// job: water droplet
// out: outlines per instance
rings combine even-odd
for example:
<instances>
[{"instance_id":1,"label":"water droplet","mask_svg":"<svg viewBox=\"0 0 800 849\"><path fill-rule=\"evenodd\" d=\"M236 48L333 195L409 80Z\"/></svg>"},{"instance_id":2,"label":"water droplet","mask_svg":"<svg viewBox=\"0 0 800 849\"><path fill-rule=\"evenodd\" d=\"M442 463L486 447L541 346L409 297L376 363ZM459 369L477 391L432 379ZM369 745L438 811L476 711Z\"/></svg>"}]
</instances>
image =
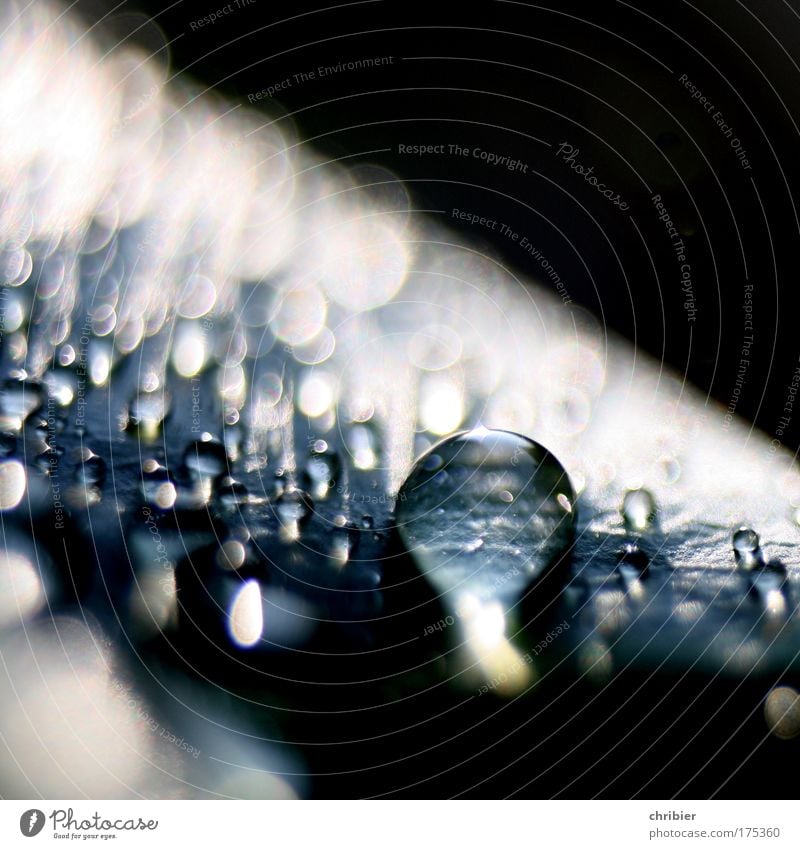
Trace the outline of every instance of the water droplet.
<instances>
[{"instance_id":1,"label":"water droplet","mask_svg":"<svg viewBox=\"0 0 800 849\"><path fill-rule=\"evenodd\" d=\"M296 540L299 536L300 528L310 519L313 509L313 503L309 495L304 491L294 488L287 488L278 498L275 505L275 509L281 525L282 538L289 541Z\"/></svg>"},{"instance_id":2,"label":"water droplet","mask_svg":"<svg viewBox=\"0 0 800 849\"><path fill-rule=\"evenodd\" d=\"M450 602L455 607L457 597L470 596L484 602L501 599L507 607L515 604L520 592L568 550L573 534L574 512L566 509L558 496L563 494L571 505L574 495L570 481L560 463L542 446L515 433L481 429L448 438L430 450L443 460L432 468L427 456L419 460L400 490L397 512L398 529L407 548L439 593L454 595ZM483 542L477 550L472 544L477 538Z\"/></svg>"},{"instance_id":3,"label":"water droplet","mask_svg":"<svg viewBox=\"0 0 800 849\"><path fill-rule=\"evenodd\" d=\"M362 528L370 530L374 528L374 520L372 516L368 515L364 515L361 520L361 524Z\"/></svg>"},{"instance_id":4,"label":"water droplet","mask_svg":"<svg viewBox=\"0 0 800 849\"><path fill-rule=\"evenodd\" d=\"M168 510L174 507L178 493L176 485L167 469L152 460L148 460L143 464L142 479L142 488L145 501L152 506L162 510Z\"/></svg>"},{"instance_id":5,"label":"water droplet","mask_svg":"<svg viewBox=\"0 0 800 849\"><path fill-rule=\"evenodd\" d=\"M651 493L645 489L635 489L627 492L624 497L622 511L626 527L633 531L645 531L654 524L656 517L656 503Z\"/></svg>"},{"instance_id":6,"label":"water droplet","mask_svg":"<svg viewBox=\"0 0 800 849\"><path fill-rule=\"evenodd\" d=\"M640 598L644 592L641 581L647 575L650 563L649 558L639 547L636 543L628 541L624 545L618 556L618 563L617 568L623 584L629 595L635 599Z\"/></svg>"},{"instance_id":7,"label":"water droplet","mask_svg":"<svg viewBox=\"0 0 800 849\"><path fill-rule=\"evenodd\" d=\"M346 437L347 445L355 468L362 470L369 470L375 468L379 462L378 441L374 426L370 423L354 424L347 432Z\"/></svg>"},{"instance_id":8,"label":"water droplet","mask_svg":"<svg viewBox=\"0 0 800 849\"><path fill-rule=\"evenodd\" d=\"M76 472L76 480L80 483L86 486L92 486L101 487L105 481L106 473L106 463L101 457L88 451L88 456L83 458L81 463Z\"/></svg>"},{"instance_id":9,"label":"water droplet","mask_svg":"<svg viewBox=\"0 0 800 849\"><path fill-rule=\"evenodd\" d=\"M184 463L192 475L199 478L217 477L228 470L228 458L223 444L208 434L204 434L203 438L190 444L184 454Z\"/></svg>"},{"instance_id":10,"label":"water droplet","mask_svg":"<svg viewBox=\"0 0 800 849\"><path fill-rule=\"evenodd\" d=\"M25 492L27 480L25 468L21 463L15 460L8 460L0 464L0 511L11 510L19 504Z\"/></svg>"},{"instance_id":11,"label":"water droplet","mask_svg":"<svg viewBox=\"0 0 800 849\"><path fill-rule=\"evenodd\" d=\"M325 498L331 488L335 486L339 475L341 466L338 455L334 450L330 449L324 440L316 440L311 450L310 455L303 472L303 485L307 487L315 498Z\"/></svg>"},{"instance_id":12,"label":"water droplet","mask_svg":"<svg viewBox=\"0 0 800 849\"><path fill-rule=\"evenodd\" d=\"M12 378L5 381L0 392L0 429L8 431L19 431L29 415L41 408L43 403L43 392L42 387L39 383L25 379Z\"/></svg>"},{"instance_id":13,"label":"water droplet","mask_svg":"<svg viewBox=\"0 0 800 849\"><path fill-rule=\"evenodd\" d=\"M764 564L764 558L760 546L759 535L752 529L742 525L732 534L732 542L736 564L743 569L750 570Z\"/></svg>"},{"instance_id":14,"label":"water droplet","mask_svg":"<svg viewBox=\"0 0 800 849\"><path fill-rule=\"evenodd\" d=\"M800 735L800 696L794 688L786 686L780 686L770 691L764 705L764 715L766 723L773 735L783 740L790 740Z\"/></svg>"},{"instance_id":15,"label":"water droplet","mask_svg":"<svg viewBox=\"0 0 800 849\"><path fill-rule=\"evenodd\" d=\"M216 485L216 495L223 506L229 509L234 509L247 502L249 497L249 493L247 487L242 483L227 475L223 475Z\"/></svg>"},{"instance_id":16,"label":"water droplet","mask_svg":"<svg viewBox=\"0 0 800 849\"><path fill-rule=\"evenodd\" d=\"M128 427L140 430L144 435L152 436L157 434L169 411L169 398L165 392L156 390L152 392L140 391L134 396L129 406Z\"/></svg>"}]
</instances>

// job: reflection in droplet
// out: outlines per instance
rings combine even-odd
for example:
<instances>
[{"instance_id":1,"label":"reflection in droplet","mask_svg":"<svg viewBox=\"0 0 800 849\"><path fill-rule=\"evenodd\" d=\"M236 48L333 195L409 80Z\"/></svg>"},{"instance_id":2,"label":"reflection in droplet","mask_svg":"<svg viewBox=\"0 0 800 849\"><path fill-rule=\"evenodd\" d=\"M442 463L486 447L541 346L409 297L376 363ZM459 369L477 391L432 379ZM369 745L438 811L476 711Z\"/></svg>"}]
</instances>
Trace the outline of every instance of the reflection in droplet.
<instances>
[{"instance_id":1,"label":"reflection in droplet","mask_svg":"<svg viewBox=\"0 0 800 849\"><path fill-rule=\"evenodd\" d=\"M420 384L419 418L420 428L436 435L445 435L453 432L461 425L464 417L464 408L463 387L450 377L442 376L438 373L429 375Z\"/></svg>"},{"instance_id":2,"label":"reflection in droplet","mask_svg":"<svg viewBox=\"0 0 800 849\"><path fill-rule=\"evenodd\" d=\"M270 321L270 327L277 337L288 345L301 345L315 338L324 327L327 314L327 304L322 293L315 285L307 289L293 290L277 294Z\"/></svg>"},{"instance_id":3,"label":"reflection in droplet","mask_svg":"<svg viewBox=\"0 0 800 849\"><path fill-rule=\"evenodd\" d=\"M773 735L783 740L789 740L797 737L800 732L800 696L794 688L786 686L780 686L770 691L764 705L764 715L766 723Z\"/></svg>"},{"instance_id":4,"label":"reflection in droplet","mask_svg":"<svg viewBox=\"0 0 800 849\"><path fill-rule=\"evenodd\" d=\"M230 614L230 635L237 645L243 648L253 647L261 638L264 625L264 616L261 592L259 583L254 578L245 582L237 594L233 602Z\"/></svg>"}]
</instances>

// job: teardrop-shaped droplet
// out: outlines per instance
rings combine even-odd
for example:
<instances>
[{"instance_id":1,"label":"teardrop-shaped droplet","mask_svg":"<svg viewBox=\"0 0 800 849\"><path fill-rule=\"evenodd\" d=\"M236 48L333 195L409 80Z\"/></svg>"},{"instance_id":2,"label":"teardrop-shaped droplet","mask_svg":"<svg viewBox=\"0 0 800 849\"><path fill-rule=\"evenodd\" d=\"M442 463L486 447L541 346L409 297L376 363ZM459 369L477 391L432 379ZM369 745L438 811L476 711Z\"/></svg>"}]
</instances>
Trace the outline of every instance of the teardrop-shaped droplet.
<instances>
[{"instance_id":1,"label":"teardrop-shaped droplet","mask_svg":"<svg viewBox=\"0 0 800 849\"><path fill-rule=\"evenodd\" d=\"M645 489L628 490L623 501L622 512L626 527L633 531L645 531L654 523L656 516L656 503L651 493Z\"/></svg>"},{"instance_id":2,"label":"teardrop-shaped droplet","mask_svg":"<svg viewBox=\"0 0 800 849\"><path fill-rule=\"evenodd\" d=\"M759 536L752 528L742 526L733 533L732 542L736 564L741 568L748 570L756 568L764 564L764 558L760 546Z\"/></svg>"},{"instance_id":3,"label":"teardrop-shaped droplet","mask_svg":"<svg viewBox=\"0 0 800 849\"><path fill-rule=\"evenodd\" d=\"M450 596L452 607L459 607L459 599L470 595L482 603L500 600L505 608L514 604L522 590L568 550L572 540L574 524L574 492L566 472L556 458L542 446L522 436L509 432L482 428L450 437L432 448L417 463L399 492L397 511L398 529L406 547L439 593Z\"/></svg>"}]
</instances>

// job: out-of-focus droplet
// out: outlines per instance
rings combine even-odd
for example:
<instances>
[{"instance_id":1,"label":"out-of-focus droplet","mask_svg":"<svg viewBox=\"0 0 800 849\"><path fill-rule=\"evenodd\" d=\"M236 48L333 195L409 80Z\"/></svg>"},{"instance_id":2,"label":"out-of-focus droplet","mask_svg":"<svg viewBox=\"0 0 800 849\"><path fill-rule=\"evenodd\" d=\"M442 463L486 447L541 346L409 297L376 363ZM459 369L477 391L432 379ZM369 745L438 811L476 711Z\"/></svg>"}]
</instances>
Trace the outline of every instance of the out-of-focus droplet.
<instances>
[{"instance_id":1,"label":"out-of-focus droplet","mask_svg":"<svg viewBox=\"0 0 800 849\"><path fill-rule=\"evenodd\" d=\"M641 532L646 530L654 524L656 516L656 503L651 493L645 489L637 489L626 492L623 502L622 513L625 524L630 530Z\"/></svg>"},{"instance_id":2,"label":"out-of-focus droplet","mask_svg":"<svg viewBox=\"0 0 800 849\"><path fill-rule=\"evenodd\" d=\"M151 392L139 390L130 402L128 416L128 427L139 430L147 437L152 437L158 434L164 420L169 413L170 405L169 397L165 391L157 389Z\"/></svg>"},{"instance_id":3,"label":"out-of-focus droplet","mask_svg":"<svg viewBox=\"0 0 800 849\"><path fill-rule=\"evenodd\" d=\"M106 473L106 464L102 457L96 455L91 452L87 452L88 456L83 458L76 472L76 478L78 483L88 486L94 486L101 487L105 481Z\"/></svg>"},{"instance_id":4,"label":"out-of-focus droplet","mask_svg":"<svg viewBox=\"0 0 800 849\"><path fill-rule=\"evenodd\" d=\"M229 627L230 635L236 644L242 648L249 648L258 643L261 638L264 625L264 612L260 586L257 580L252 579L244 582L234 599L231 607Z\"/></svg>"},{"instance_id":5,"label":"out-of-focus droplet","mask_svg":"<svg viewBox=\"0 0 800 849\"><path fill-rule=\"evenodd\" d=\"M354 424L347 430L345 439L353 464L358 470L370 470L379 465L379 441L373 425L369 423Z\"/></svg>"},{"instance_id":6,"label":"out-of-focus droplet","mask_svg":"<svg viewBox=\"0 0 800 849\"><path fill-rule=\"evenodd\" d=\"M178 493L177 487L167 469L154 461L145 461L142 472L142 488L145 501L151 506L163 510L168 510L174 507L177 499Z\"/></svg>"},{"instance_id":7,"label":"out-of-focus droplet","mask_svg":"<svg viewBox=\"0 0 800 849\"><path fill-rule=\"evenodd\" d=\"M763 565L764 559L760 546L759 535L752 529L742 525L732 534L732 545L737 566L743 569L749 570Z\"/></svg>"},{"instance_id":8,"label":"out-of-focus droplet","mask_svg":"<svg viewBox=\"0 0 800 849\"><path fill-rule=\"evenodd\" d=\"M800 696L794 688L782 685L771 690L766 699L764 706L764 715L766 723L773 735L783 740L790 740L800 735Z\"/></svg>"},{"instance_id":9,"label":"out-of-focus droplet","mask_svg":"<svg viewBox=\"0 0 800 849\"><path fill-rule=\"evenodd\" d=\"M10 510L16 507L22 499L25 492L27 479L25 468L21 463L15 460L6 460L0 464L0 511Z\"/></svg>"},{"instance_id":10,"label":"out-of-focus droplet","mask_svg":"<svg viewBox=\"0 0 800 849\"><path fill-rule=\"evenodd\" d=\"M191 319L201 318L212 309L216 301L217 294L215 285L211 280L202 275L196 274L189 278L183 290L178 308L178 314L184 318Z\"/></svg>"},{"instance_id":11,"label":"out-of-focus droplet","mask_svg":"<svg viewBox=\"0 0 800 849\"><path fill-rule=\"evenodd\" d=\"M325 498L331 488L335 486L340 473L341 465L337 453L331 449L325 441L320 439L315 441L311 448L308 459L303 470L303 485L310 491L312 496L316 498Z\"/></svg>"},{"instance_id":12,"label":"out-of-focus droplet","mask_svg":"<svg viewBox=\"0 0 800 849\"><path fill-rule=\"evenodd\" d=\"M0 629L24 622L41 610L46 600L45 591L41 578L40 570L31 559L16 549L6 541L0 550Z\"/></svg>"},{"instance_id":13,"label":"out-of-focus droplet","mask_svg":"<svg viewBox=\"0 0 800 849\"><path fill-rule=\"evenodd\" d=\"M0 392L0 430L13 431L20 430L28 417L42 407L44 395L40 384L26 379L11 378L5 381Z\"/></svg>"},{"instance_id":14,"label":"out-of-focus droplet","mask_svg":"<svg viewBox=\"0 0 800 849\"><path fill-rule=\"evenodd\" d=\"M195 478L215 478L228 470L228 459L223 443L215 439L209 434L204 434L202 438L192 443L186 448L183 459L186 467Z\"/></svg>"},{"instance_id":15,"label":"out-of-focus droplet","mask_svg":"<svg viewBox=\"0 0 800 849\"><path fill-rule=\"evenodd\" d=\"M300 528L310 519L313 509L313 502L307 493L298 489L286 489L278 498L275 505L275 510L281 524L283 538L291 541L298 538Z\"/></svg>"}]
</instances>

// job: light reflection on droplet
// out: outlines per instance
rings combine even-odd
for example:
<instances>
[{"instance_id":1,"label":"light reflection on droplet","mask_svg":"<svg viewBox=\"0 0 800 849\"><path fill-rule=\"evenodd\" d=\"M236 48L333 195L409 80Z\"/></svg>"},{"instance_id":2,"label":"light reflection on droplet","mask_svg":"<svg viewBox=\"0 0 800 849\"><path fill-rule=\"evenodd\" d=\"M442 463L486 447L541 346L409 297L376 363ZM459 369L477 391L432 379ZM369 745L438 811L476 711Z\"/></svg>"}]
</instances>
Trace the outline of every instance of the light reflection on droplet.
<instances>
[{"instance_id":1,"label":"light reflection on droplet","mask_svg":"<svg viewBox=\"0 0 800 849\"><path fill-rule=\"evenodd\" d=\"M233 640L242 648L250 648L260 640L264 626L263 607L260 586L257 580L252 579L245 582L237 594L232 605L230 616L230 633Z\"/></svg>"},{"instance_id":2,"label":"light reflection on droplet","mask_svg":"<svg viewBox=\"0 0 800 849\"><path fill-rule=\"evenodd\" d=\"M277 294L269 321L270 327L277 337L289 345L301 345L315 338L324 327L327 314L327 303L319 287L313 286L307 289L293 290Z\"/></svg>"},{"instance_id":3,"label":"light reflection on droplet","mask_svg":"<svg viewBox=\"0 0 800 849\"><path fill-rule=\"evenodd\" d=\"M436 435L445 435L457 430L463 421L464 413L463 388L453 380L445 377L441 377L437 374L428 376L420 385L419 420L421 428Z\"/></svg>"},{"instance_id":4,"label":"light reflection on droplet","mask_svg":"<svg viewBox=\"0 0 800 849\"><path fill-rule=\"evenodd\" d=\"M206 338L200 325L195 322L187 322L180 323L175 332L171 356L173 365L178 374L187 378L192 377L199 373L205 365L207 354Z\"/></svg>"},{"instance_id":5,"label":"light reflection on droplet","mask_svg":"<svg viewBox=\"0 0 800 849\"><path fill-rule=\"evenodd\" d=\"M320 372L310 372L305 376L300 385L298 393L297 402L300 410L306 415L313 418L322 416L331 409L335 401L335 395L333 378L329 374Z\"/></svg>"}]
</instances>

